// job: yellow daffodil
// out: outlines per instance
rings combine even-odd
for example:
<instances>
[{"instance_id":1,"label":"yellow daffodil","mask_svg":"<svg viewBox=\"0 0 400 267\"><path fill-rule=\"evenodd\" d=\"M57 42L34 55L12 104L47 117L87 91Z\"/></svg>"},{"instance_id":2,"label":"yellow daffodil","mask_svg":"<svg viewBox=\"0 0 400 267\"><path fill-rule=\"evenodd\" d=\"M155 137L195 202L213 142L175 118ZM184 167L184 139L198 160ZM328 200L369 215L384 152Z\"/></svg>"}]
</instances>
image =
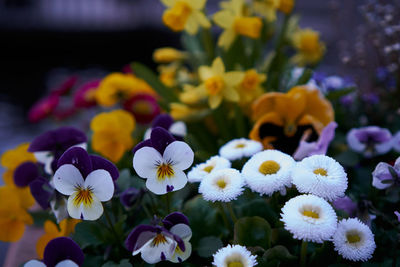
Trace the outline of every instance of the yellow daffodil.
<instances>
[{"instance_id":1,"label":"yellow daffodil","mask_svg":"<svg viewBox=\"0 0 400 267\"><path fill-rule=\"evenodd\" d=\"M222 59L218 56L213 62L211 67L205 66L199 66L199 76L202 83L199 87L199 90L202 90L208 97L208 101L211 108L214 109L219 106L223 99L234 102L239 102L239 95L235 88L243 79L245 73L238 71L225 72L225 67Z\"/></svg>"},{"instance_id":2,"label":"yellow daffodil","mask_svg":"<svg viewBox=\"0 0 400 267\"><path fill-rule=\"evenodd\" d=\"M200 87L196 87L188 84L185 84L183 88L183 91L179 96L180 101L185 104L192 105L198 104L201 100L207 96L207 95L204 90Z\"/></svg>"},{"instance_id":3,"label":"yellow daffodil","mask_svg":"<svg viewBox=\"0 0 400 267\"><path fill-rule=\"evenodd\" d=\"M305 133L309 134L311 139L317 139L323 128L334 119L334 114L332 106L329 101L322 96L318 90L309 88L305 86L298 86L293 88L287 93L266 93L254 102L252 108L252 118L256 121L250 133L250 138L254 140L261 141L266 149L274 148L290 154L292 154L298 146L299 142Z\"/></svg>"},{"instance_id":4,"label":"yellow daffodil","mask_svg":"<svg viewBox=\"0 0 400 267\"><path fill-rule=\"evenodd\" d=\"M176 84L177 83L176 79L178 67L177 64L171 63L173 64L165 65L160 65L158 68L159 74L159 78L161 82L165 85L169 87L174 87Z\"/></svg>"},{"instance_id":5,"label":"yellow daffodil","mask_svg":"<svg viewBox=\"0 0 400 267\"><path fill-rule=\"evenodd\" d=\"M30 215L22 205L19 198L12 189L12 188L8 186L0 187L0 240L4 242L13 242L17 241L22 237L25 230L25 225L33 224L33 220Z\"/></svg>"},{"instance_id":6,"label":"yellow daffodil","mask_svg":"<svg viewBox=\"0 0 400 267\"><path fill-rule=\"evenodd\" d=\"M319 40L319 33L311 29L307 28L308 29L302 29L298 30L293 34L292 39L293 45L297 51L297 54L292 58L293 62L300 65L313 64L317 63L322 57L325 51L325 47L324 43Z\"/></svg>"},{"instance_id":7,"label":"yellow daffodil","mask_svg":"<svg viewBox=\"0 0 400 267\"><path fill-rule=\"evenodd\" d=\"M98 152L109 159L114 162L118 162L122 157L125 152L132 148L133 144L132 133L135 127L135 121L133 116L129 112L122 110L113 110L115 111L101 113L94 117L90 126L93 132L92 141L92 146L93 150Z\"/></svg>"},{"instance_id":8,"label":"yellow daffodil","mask_svg":"<svg viewBox=\"0 0 400 267\"><path fill-rule=\"evenodd\" d=\"M12 185L14 184L13 179L13 174L16 168L21 164L28 161L32 162L36 162L36 159L33 153L28 152L29 143L24 143L19 145L13 149L11 149L2 154L1 159L1 164L6 170L3 175L3 179L6 185Z\"/></svg>"},{"instance_id":9,"label":"yellow daffodil","mask_svg":"<svg viewBox=\"0 0 400 267\"><path fill-rule=\"evenodd\" d=\"M259 38L261 32L262 26L262 21L260 17L255 17L245 16L243 11L244 7L244 0L232 0L226 4L226 1L222 6L222 10L213 15L213 19L215 23L219 26L224 29L218 40L218 46L228 49L234 41L238 35L240 35L255 39Z\"/></svg>"},{"instance_id":10,"label":"yellow daffodil","mask_svg":"<svg viewBox=\"0 0 400 267\"><path fill-rule=\"evenodd\" d=\"M290 14L292 12L294 5L294 0L279 0L279 5L278 10L285 14Z\"/></svg>"},{"instance_id":11,"label":"yellow daffodil","mask_svg":"<svg viewBox=\"0 0 400 267\"><path fill-rule=\"evenodd\" d=\"M245 105L249 104L251 102L261 95L262 95L264 91L261 85L264 81L266 81L267 76L264 74L259 74L255 69L251 69L246 71L243 79L239 85L238 87L238 91L240 96L240 104Z\"/></svg>"},{"instance_id":12,"label":"yellow daffodil","mask_svg":"<svg viewBox=\"0 0 400 267\"><path fill-rule=\"evenodd\" d=\"M44 250L48 242L55 238L64 236L66 237L73 233L75 228L76 224L80 222L80 220L74 219L65 219L60 222L59 227L56 224L49 220L45 221L44 225L44 229L45 233L39 238L36 244L36 251L39 258L39 259L43 259Z\"/></svg>"},{"instance_id":13,"label":"yellow daffodil","mask_svg":"<svg viewBox=\"0 0 400 267\"><path fill-rule=\"evenodd\" d=\"M203 116L207 110L208 109L200 108L194 108L184 104L180 103L171 103L170 106L170 114L173 118L175 120L190 120L190 118L198 116L199 117Z\"/></svg>"},{"instance_id":14,"label":"yellow daffodil","mask_svg":"<svg viewBox=\"0 0 400 267\"><path fill-rule=\"evenodd\" d=\"M160 48L155 50L153 54L153 60L158 63L169 63L182 60L186 58L186 53L178 50L174 48L168 47L163 47L165 48Z\"/></svg>"},{"instance_id":15,"label":"yellow daffodil","mask_svg":"<svg viewBox=\"0 0 400 267\"><path fill-rule=\"evenodd\" d=\"M155 95L154 90L142 79L138 78L131 74L117 73L111 73L102 80L98 88L95 92L95 97L98 104L102 106L109 107L114 105L121 100L126 100L130 98L134 95L138 93L146 93L150 94Z\"/></svg>"},{"instance_id":16,"label":"yellow daffodil","mask_svg":"<svg viewBox=\"0 0 400 267\"><path fill-rule=\"evenodd\" d=\"M260 1L255 1L253 4L254 12L261 15L261 16L265 17L268 22L272 22L276 20L276 11L280 5L280 0L262 0Z\"/></svg>"},{"instance_id":17,"label":"yellow daffodil","mask_svg":"<svg viewBox=\"0 0 400 267\"><path fill-rule=\"evenodd\" d=\"M197 33L200 26L204 28L208 28L212 25L210 22L202 11L206 3L206 0L160 0L168 9L164 13L162 19L164 24L172 30L177 32L185 30L188 33L193 35Z\"/></svg>"}]
</instances>

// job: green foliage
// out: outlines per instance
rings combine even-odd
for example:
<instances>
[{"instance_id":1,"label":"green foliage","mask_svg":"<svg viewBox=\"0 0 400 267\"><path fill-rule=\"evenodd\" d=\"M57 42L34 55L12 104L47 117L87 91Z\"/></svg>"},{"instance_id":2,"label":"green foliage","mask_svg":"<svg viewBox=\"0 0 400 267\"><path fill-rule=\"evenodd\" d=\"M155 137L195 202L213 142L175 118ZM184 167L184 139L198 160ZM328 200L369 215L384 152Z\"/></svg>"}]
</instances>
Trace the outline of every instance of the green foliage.
<instances>
[{"instance_id":1,"label":"green foliage","mask_svg":"<svg viewBox=\"0 0 400 267\"><path fill-rule=\"evenodd\" d=\"M213 236L207 236L200 239L197 248L197 252L199 255L200 256L206 258L211 257L219 248L223 247L223 244L220 238Z\"/></svg>"},{"instance_id":2,"label":"green foliage","mask_svg":"<svg viewBox=\"0 0 400 267\"><path fill-rule=\"evenodd\" d=\"M271 243L271 228L269 223L264 219L255 215L254 217L245 217L241 218L235 223L234 230L234 237L235 243L245 246L249 246L253 247L255 246L259 246L263 248L269 248Z\"/></svg>"}]
</instances>

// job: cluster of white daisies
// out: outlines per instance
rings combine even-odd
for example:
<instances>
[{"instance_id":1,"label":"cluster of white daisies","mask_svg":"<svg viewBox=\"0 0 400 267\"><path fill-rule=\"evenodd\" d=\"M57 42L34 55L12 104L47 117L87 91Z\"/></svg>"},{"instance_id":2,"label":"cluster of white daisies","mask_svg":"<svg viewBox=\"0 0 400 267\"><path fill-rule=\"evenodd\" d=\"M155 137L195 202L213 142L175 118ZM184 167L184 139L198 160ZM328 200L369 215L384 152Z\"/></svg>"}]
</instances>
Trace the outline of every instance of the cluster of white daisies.
<instances>
[{"instance_id":1,"label":"cluster of white daisies","mask_svg":"<svg viewBox=\"0 0 400 267\"><path fill-rule=\"evenodd\" d=\"M345 258L354 261L365 261L371 258L376 246L371 229L356 218L344 219L338 223L336 214L329 201L333 201L338 198L343 197L348 185L347 175L342 166L336 160L324 155L314 155L297 162L289 155L276 150L263 150L262 143L242 138L233 140L221 147L218 156L213 156L204 163L199 164L192 168L188 175L189 182L200 182L199 191L205 200L227 202L237 199L243 192L246 186L258 194L271 196L274 192L286 193L286 188L294 185L300 193L305 193L287 201L282 209L281 220L288 231L292 233L294 238L306 241L321 243L325 241L333 241L336 251ZM248 158L241 171L231 168L231 161L238 160L243 158Z\"/></svg>"}]
</instances>

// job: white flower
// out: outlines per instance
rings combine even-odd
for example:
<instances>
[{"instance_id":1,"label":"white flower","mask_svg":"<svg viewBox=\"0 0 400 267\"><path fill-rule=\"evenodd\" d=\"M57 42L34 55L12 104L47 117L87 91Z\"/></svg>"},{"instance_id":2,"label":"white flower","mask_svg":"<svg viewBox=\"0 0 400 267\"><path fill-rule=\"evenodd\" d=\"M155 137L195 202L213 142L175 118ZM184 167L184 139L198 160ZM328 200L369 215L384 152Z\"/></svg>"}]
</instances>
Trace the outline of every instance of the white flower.
<instances>
[{"instance_id":1,"label":"white flower","mask_svg":"<svg viewBox=\"0 0 400 267\"><path fill-rule=\"evenodd\" d=\"M336 161L334 159L324 155L314 155L304 159L300 162L297 163L292 173L292 182L301 193L310 193L328 200L331 201L343 196L347 188L347 175L342 166Z\"/></svg>"},{"instance_id":2,"label":"white flower","mask_svg":"<svg viewBox=\"0 0 400 267\"><path fill-rule=\"evenodd\" d=\"M244 181L239 171L230 168L228 169L223 169L213 172L204 178L201 182L199 187L199 191L202 195L205 200L214 202L217 201L228 202L237 198L243 191Z\"/></svg>"},{"instance_id":3,"label":"white flower","mask_svg":"<svg viewBox=\"0 0 400 267\"><path fill-rule=\"evenodd\" d=\"M187 181L186 174L182 171L190 167L193 162L194 154L190 147L185 142L175 141L166 146L162 156L154 147L143 147L136 151L133 160L133 165L135 170L140 177L147 179L146 186L149 190L158 195L181 189L186 185Z\"/></svg>"},{"instance_id":4,"label":"white flower","mask_svg":"<svg viewBox=\"0 0 400 267\"><path fill-rule=\"evenodd\" d=\"M240 159L244 157L249 157L253 155L258 152L263 150L263 146L260 142L243 138L239 138L241 139L235 139L230 141L221 147L219 151L219 154L223 157L231 161Z\"/></svg>"},{"instance_id":5,"label":"white flower","mask_svg":"<svg viewBox=\"0 0 400 267\"><path fill-rule=\"evenodd\" d=\"M354 217L350 219L345 219L341 220L338 224L337 230L333 237L334 248L343 258L354 261L365 261L371 258L374 251L376 247L373 234L368 226L364 224Z\"/></svg>"},{"instance_id":6,"label":"white flower","mask_svg":"<svg viewBox=\"0 0 400 267\"><path fill-rule=\"evenodd\" d=\"M56 190L65 195L69 195L67 208L70 216L75 219L94 220L98 219L103 214L103 207L101 202L107 201L112 198L114 191L114 184L110 173L102 169L98 169L93 171L84 179L78 169L73 164L64 164L58 168L54 175L54 185Z\"/></svg>"},{"instance_id":7,"label":"white flower","mask_svg":"<svg viewBox=\"0 0 400 267\"><path fill-rule=\"evenodd\" d=\"M291 156L276 150L266 150L256 154L249 159L243 167L242 172L243 177L246 183L250 188L251 190L261 194L271 195L277 191L284 191L286 186L291 186L291 175L295 162Z\"/></svg>"},{"instance_id":8,"label":"white flower","mask_svg":"<svg viewBox=\"0 0 400 267\"><path fill-rule=\"evenodd\" d=\"M172 135L184 138L187 134L187 128L185 123L181 121L177 121L177 122L172 123L168 129L167 129ZM145 140L150 139L152 130L152 128L148 128L145 132L144 135L143 140Z\"/></svg>"},{"instance_id":9,"label":"white flower","mask_svg":"<svg viewBox=\"0 0 400 267\"><path fill-rule=\"evenodd\" d=\"M252 255L244 246L236 245L229 245L225 247L218 250L213 256L214 259L212 264L217 267L225 267L236 266L251 267L257 265L256 256Z\"/></svg>"},{"instance_id":10,"label":"white flower","mask_svg":"<svg viewBox=\"0 0 400 267\"><path fill-rule=\"evenodd\" d=\"M228 160L222 157L218 156L213 156L204 163L198 164L194 167L191 170L188 174L188 178L189 182L200 182L204 177L213 172L220 169L230 168L232 163Z\"/></svg>"},{"instance_id":11,"label":"white flower","mask_svg":"<svg viewBox=\"0 0 400 267\"><path fill-rule=\"evenodd\" d=\"M71 260L67 259L68 260L64 260L56 264L55 267L78 267L78 264L77 264ZM24 264L24 267L46 267L46 266L43 262L36 260L31 260Z\"/></svg>"},{"instance_id":12,"label":"white flower","mask_svg":"<svg viewBox=\"0 0 400 267\"><path fill-rule=\"evenodd\" d=\"M285 203L281 214L282 218L281 220L284 224L285 229L292 233L294 238L306 241L310 241L320 243L331 238L335 231L337 226L337 217L333 209L328 202L321 198L313 195L301 195L291 199Z\"/></svg>"},{"instance_id":13,"label":"white flower","mask_svg":"<svg viewBox=\"0 0 400 267\"><path fill-rule=\"evenodd\" d=\"M189 242L190 238L191 240L192 232L189 226L185 224L181 223L181 224L174 225L169 231L173 234L179 236L182 240L184 244L185 248L184 252L180 249L178 245L177 245L173 254L168 260L175 263L180 263L186 260L191 255L192 249L191 243Z\"/></svg>"}]
</instances>

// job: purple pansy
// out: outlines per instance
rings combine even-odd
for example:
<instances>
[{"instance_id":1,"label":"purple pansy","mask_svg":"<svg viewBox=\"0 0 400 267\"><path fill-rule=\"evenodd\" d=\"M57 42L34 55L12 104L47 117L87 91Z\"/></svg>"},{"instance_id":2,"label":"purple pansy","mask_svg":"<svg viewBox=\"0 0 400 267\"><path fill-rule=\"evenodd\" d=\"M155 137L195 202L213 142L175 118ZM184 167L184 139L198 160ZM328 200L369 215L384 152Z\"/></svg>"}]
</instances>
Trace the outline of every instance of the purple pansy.
<instances>
[{"instance_id":1,"label":"purple pansy","mask_svg":"<svg viewBox=\"0 0 400 267\"><path fill-rule=\"evenodd\" d=\"M14 183L19 187L25 187L29 185L32 181L39 177L39 170L37 164L36 164L32 162L25 162L21 164L15 169L13 179L14 177Z\"/></svg>"},{"instance_id":2,"label":"purple pansy","mask_svg":"<svg viewBox=\"0 0 400 267\"><path fill-rule=\"evenodd\" d=\"M90 156L87 151L79 147L72 147L63 154L58 161L58 167L54 175L53 181L56 190L62 194L69 196L67 208L70 216L77 219L92 220L98 219L103 214L103 207L101 202L107 201L111 199L114 193L114 180L118 178L118 170L112 163L107 160L97 156Z\"/></svg>"},{"instance_id":3,"label":"purple pansy","mask_svg":"<svg viewBox=\"0 0 400 267\"><path fill-rule=\"evenodd\" d=\"M186 126L184 122L180 121L174 122L173 118L168 114L163 114L159 115L153 120L151 128L146 131L144 135L144 140L149 139L151 135L151 131L157 127L160 127L168 131L178 140L182 141L185 136L186 136L187 132Z\"/></svg>"},{"instance_id":4,"label":"purple pansy","mask_svg":"<svg viewBox=\"0 0 400 267\"><path fill-rule=\"evenodd\" d=\"M35 199L38 204L44 209L46 209L50 207L50 202L54 195L54 189L50 184L48 180L42 177L39 177L33 181L29 184L31 193L32 195Z\"/></svg>"},{"instance_id":5,"label":"purple pansy","mask_svg":"<svg viewBox=\"0 0 400 267\"><path fill-rule=\"evenodd\" d=\"M330 143L333 139L335 135L335 130L337 126L337 122L331 122L323 129L317 141L313 142L308 142L305 140L301 140L299 146L295 152L293 156L295 160L301 160L306 157L314 155L325 155L327 151L328 147Z\"/></svg>"},{"instance_id":6,"label":"purple pansy","mask_svg":"<svg viewBox=\"0 0 400 267\"><path fill-rule=\"evenodd\" d=\"M137 199L138 200L142 194L142 190L140 190L136 188L129 188L127 189L121 193L120 198L120 202L127 208L129 208L133 206Z\"/></svg>"},{"instance_id":7,"label":"purple pansy","mask_svg":"<svg viewBox=\"0 0 400 267\"><path fill-rule=\"evenodd\" d=\"M357 203L355 203L352 199L347 196L336 199L332 203L332 204L335 209L345 211L350 217L354 217L357 211Z\"/></svg>"},{"instance_id":8,"label":"purple pansy","mask_svg":"<svg viewBox=\"0 0 400 267\"><path fill-rule=\"evenodd\" d=\"M44 252L43 262L36 260L32 260L26 263L23 267L73 267L77 267L82 265L84 261L84 254L78 244L71 239L67 237L59 237L50 241L46 246Z\"/></svg>"},{"instance_id":9,"label":"purple pansy","mask_svg":"<svg viewBox=\"0 0 400 267\"><path fill-rule=\"evenodd\" d=\"M186 185L187 181L186 173L182 172L191 166L194 158L194 154L190 147L184 142L175 140L169 132L160 127L155 127L151 133L151 138L139 143L134 149L133 166L137 174L142 178L147 179L146 186L152 192L159 195L178 190L182 188Z\"/></svg>"},{"instance_id":10,"label":"purple pansy","mask_svg":"<svg viewBox=\"0 0 400 267\"><path fill-rule=\"evenodd\" d=\"M393 149L398 152L400 153L400 131L398 132L394 135L394 136L392 140Z\"/></svg>"},{"instance_id":11,"label":"purple pansy","mask_svg":"<svg viewBox=\"0 0 400 267\"><path fill-rule=\"evenodd\" d=\"M192 232L188 224L188 220L186 216L178 212L174 212L165 217L163 221L164 226L140 225L134 228L132 232L129 235L125 242L126 248L134 255L141 253L142 259L148 263L153 264L164 260L168 260L175 263L184 261L191 255L191 245L189 242Z\"/></svg>"},{"instance_id":12,"label":"purple pansy","mask_svg":"<svg viewBox=\"0 0 400 267\"><path fill-rule=\"evenodd\" d=\"M382 128L375 126L369 126L361 128L355 128L350 130L347 135L347 143L351 149L357 152L363 153L365 157L371 157L375 155L384 154L391 150L392 146L392 135L388 129Z\"/></svg>"},{"instance_id":13,"label":"purple pansy","mask_svg":"<svg viewBox=\"0 0 400 267\"><path fill-rule=\"evenodd\" d=\"M380 162L372 173L373 178L372 185L377 188L380 189L385 189L391 186L395 183L400 181L400 157L395 161L394 166L392 166L384 162Z\"/></svg>"},{"instance_id":14,"label":"purple pansy","mask_svg":"<svg viewBox=\"0 0 400 267\"><path fill-rule=\"evenodd\" d=\"M400 223L400 213L397 211L394 212L394 213L397 217L397 218Z\"/></svg>"}]
</instances>

